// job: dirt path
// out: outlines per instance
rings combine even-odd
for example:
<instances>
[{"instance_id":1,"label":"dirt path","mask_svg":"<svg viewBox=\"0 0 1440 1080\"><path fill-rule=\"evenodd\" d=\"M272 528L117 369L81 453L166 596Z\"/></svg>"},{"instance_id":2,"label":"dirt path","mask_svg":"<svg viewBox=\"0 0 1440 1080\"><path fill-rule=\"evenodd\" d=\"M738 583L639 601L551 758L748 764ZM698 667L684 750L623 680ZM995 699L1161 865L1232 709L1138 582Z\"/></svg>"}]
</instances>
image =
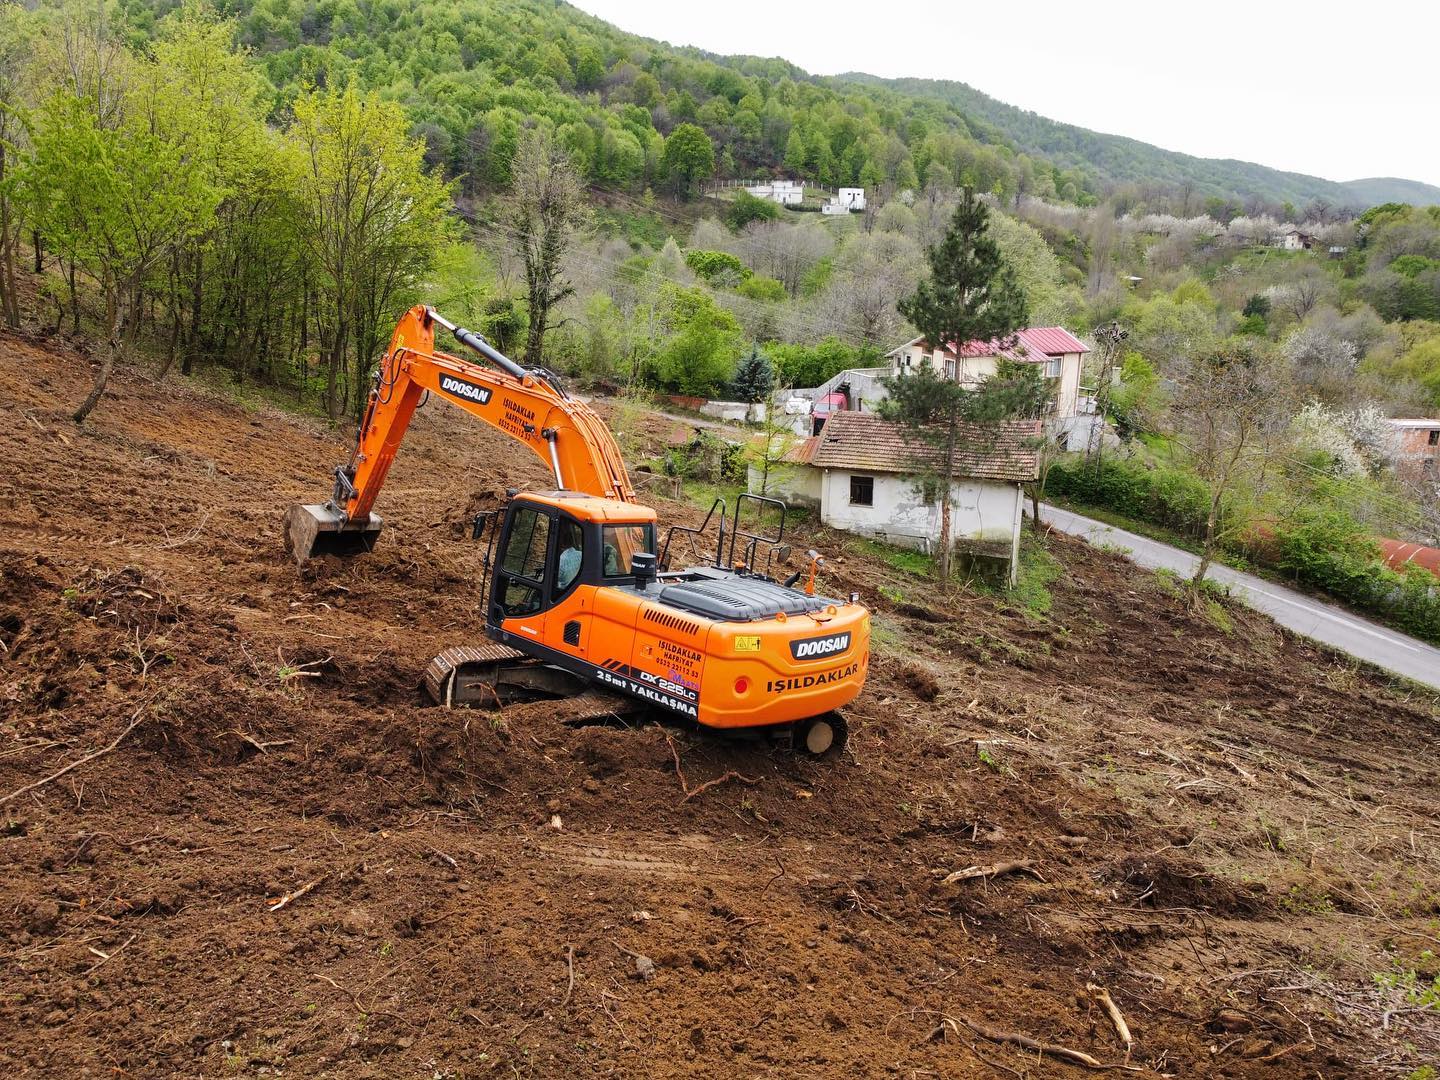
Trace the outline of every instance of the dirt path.
<instances>
[{"instance_id":1,"label":"dirt path","mask_svg":"<svg viewBox=\"0 0 1440 1080\"><path fill-rule=\"evenodd\" d=\"M1407 697L1243 608L1193 615L1153 577L1069 539L1052 543L1064 570L1047 615L968 593L948 597L821 531L804 540L833 553L829 589L858 589L876 609L877 658L845 758L830 766L690 732L671 733L692 786L732 768L758 780L684 800L664 731L654 726L570 728L555 704L452 714L425 704L419 674L435 651L477 637L479 554L463 536L469 515L544 472L456 414L424 408L382 499L388 532L371 558L298 572L280 551L279 514L290 500L320 496L342 444L312 423L123 374L84 432L63 419L86 383L82 357L0 337L0 796L106 747L135 718L140 723L120 746L0 809L0 1063L14 1076L568 1077L573 1076L1054 1076L1082 1070L977 1036L965 1019L1121 1063L1125 1052L1086 984L1107 986L1132 1027L1139 1075L1267 1077L1404 1075L1440 1053L1440 1028L1406 983L1435 977L1440 891L1434 701ZM1024 859L1033 871L944 883L950 871ZM695 520L694 508L662 501L662 517Z\"/></svg>"}]
</instances>

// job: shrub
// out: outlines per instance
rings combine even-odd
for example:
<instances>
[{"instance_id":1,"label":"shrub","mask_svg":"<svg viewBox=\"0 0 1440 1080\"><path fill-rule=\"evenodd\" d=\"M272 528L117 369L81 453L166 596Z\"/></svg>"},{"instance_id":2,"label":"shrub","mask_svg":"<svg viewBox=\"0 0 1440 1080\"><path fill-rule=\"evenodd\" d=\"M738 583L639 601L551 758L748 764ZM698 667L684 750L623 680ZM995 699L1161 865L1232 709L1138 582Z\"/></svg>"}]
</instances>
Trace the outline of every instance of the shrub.
<instances>
[{"instance_id":1,"label":"shrub","mask_svg":"<svg viewBox=\"0 0 1440 1080\"><path fill-rule=\"evenodd\" d=\"M793 387L815 387L847 368L878 366L881 362L880 352L872 347L857 347L849 345L835 337L829 337L814 345L771 343L765 347L777 368L782 382Z\"/></svg>"},{"instance_id":2,"label":"shrub","mask_svg":"<svg viewBox=\"0 0 1440 1080\"><path fill-rule=\"evenodd\" d=\"M1382 562L1380 550L1364 525L1343 510L1310 505L1299 508L1276 529L1279 567L1299 582L1345 600L1357 608L1380 615L1407 632L1428 641L1440 642L1440 579L1422 567L1408 566L1403 572L1392 569Z\"/></svg>"},{"instance_id":3,"label":"shrub","mask_svg":"<svg viewBox=\"0 0 1440 1080\"><path fill-rule=\"evenodd\" d=\"M777 279L759 275L752 275L740 283L735 289L738 294L752 300L768 302L780 302L785 300L786 294L783 284Z\"/></svg>"},{"instance_id":4,"label":"shrub","mask_svg":"<svg viewBox=\"0 0 1440 1080\"><path fill-rule=\"evenodd\" d=\"M710 284L722 287L734 287L749 277L752 272L739 258L728 252L700 250L690 250L685 253L684 260L689 268Z\"/></svg>"},{"instance_id":5,"label":"shrub","mask_svg":"<svg viewBox=\"0 0 1440 1080\"><path fill-rule=\"evenodd\" d=\"M1205 483L1191 473L1167 467L1148 468L1127 459L1103 459L1099 469L1084 459L1056 462L1048 474L1047 491L1128 516L1162 525L1198 539L1204 536L1210 496Z\"/></svg>"},{"instance_id":6,"label":"shrub","mask_svg":"<svg viewBox=\"0 0 1440 1080\"><path fill-rule=\"evenodd\" d=\"M726 223L733 231L738 232L752 221L765 221L774 220L780 216L780 208L778 204L770 200L760 198L742 190L724 214Z\"/></svg>"}]
</instances>

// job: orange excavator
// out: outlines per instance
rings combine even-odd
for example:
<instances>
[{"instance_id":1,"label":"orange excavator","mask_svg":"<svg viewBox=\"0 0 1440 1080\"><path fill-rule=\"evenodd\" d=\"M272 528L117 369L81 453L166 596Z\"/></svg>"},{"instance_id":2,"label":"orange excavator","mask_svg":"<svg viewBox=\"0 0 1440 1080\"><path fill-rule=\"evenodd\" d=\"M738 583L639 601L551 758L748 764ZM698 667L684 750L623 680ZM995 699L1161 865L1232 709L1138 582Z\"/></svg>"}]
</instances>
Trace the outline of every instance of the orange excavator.
<instances>
[{"instance_id":1,"label":"orange excavator","mask_svg":"<svg viewBox=\"0 0 1440 1080\"><path fill-rule=\"evenodd\" d=\"M840 710L862 690L869 662L870 617L855 595L844 601L815 594L815 574L824 561L811 551L807 568L779 582L760 569L788 558L783 504L759 496L739 495L732 516L718 499L700 528L674 526L659 546L656 511L638 502L619 449L603 421L546 369L521 367L474 332L451 323L426 306L416 306L400 320L376 378L349 462L336 468L333 497L323 505L293 505L286 514L286 544L300 563L317 555L348 556L373 550L383 523L372 509L413 415L427 392L462 409L531 449L553 473L554 489L512 492L502 510L476 515L470 533L476 541L489 537L483 593L487 642L447 649L430 664L423 680L433 699L444 705L492 705L542 697L585 697L596 715L626 708L657 707L708 728L763 733L820 757L837 752L847 734ZM692 550L719 512L715 556L710 564L669 571L668 549L675 534L688 534ZM437 325L489 363L482 364L435 350ZM746 507L757 521L779 519L771 534L741 521Z\"/></svg>"}]
</instances>

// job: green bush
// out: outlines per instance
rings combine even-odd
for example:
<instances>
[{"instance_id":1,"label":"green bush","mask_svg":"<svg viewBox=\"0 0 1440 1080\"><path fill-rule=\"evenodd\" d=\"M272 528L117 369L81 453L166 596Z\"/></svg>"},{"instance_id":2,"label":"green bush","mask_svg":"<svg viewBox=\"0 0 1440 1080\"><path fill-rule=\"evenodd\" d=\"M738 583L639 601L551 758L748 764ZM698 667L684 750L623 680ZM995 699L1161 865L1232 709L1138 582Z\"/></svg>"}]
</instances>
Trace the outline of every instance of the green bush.
<instances>
[{"instance_id":1,"label":"green bush","mask_svg":"<svg viewBox=\"0 0 1440 1080\"><path fill-rule=\"evenodd\" d=\"M780 216L780 208L778 204L770 200L757 197L746 191L741 191L724 215L726 223L733 231L738 232L751 221L760 220L765 221L774 220Z\"/></svg>"},{"instance_id":2,"label":"green bush","mask_svg":"<svg viewBox=\"0 0 1440 1080\"><path fill-rule=\"evenodd\" d=\"M783 284L776 279L760 275L749 276L737 286L735 291L740 295L753 300L768 302L780 302L785 300L786 294Z\"/></svg>"},{"instance_id":3,"label":"green bush","mask_svg":"<svg viewBox=\"0 0 1440 1080\"><path fill-rule=\"evenodd\" d=\"M737 256L726 252L702 250L688 250L684 256L686 265L708 283L722 287L732 287L739 284L751 276L752 272Z\"/></svg>"},{"instance_id":4,"label":"green bush","mask_svg":"<svg viewBox=\"0 0 1440 1080\"><path fill-rule=\"evenodd\" d=\"M1057 495L1164 526L1197 539L1203 539L1209 506L1209 491L1203 481L1188 472L1166 467L1147 467L1131 461L1104 458L1099 468L1084 459L1057 462L1052 467L1047 478L1047 490Z\"/></svg>"},{"instance_id":5,"label":"green bush","mask_svg":"<svg viewBox=\"0 0 1440 1080\"><path fill-rule=\"evenodd\" d=\"M1301 507L1275 529L1279 567L1299 582L1345 600L1358 609L1377 614L1403 630L1428 641L1440 642L1440 579L1421 567L1409 566L1403 572L1392 569L1383 562L1380 549L1369 534L1367 527L1343 510L1311 505Z\"/></svg>"},{"instance_id":6,"label":"green bush","mask_svg":"<svg viewBox=\"0 0 1440 1080\"><path fill-rule=\"evenodd\" d=\"M828 337L814 345L785 344L776 342L766 345L766 351L775 364L783 382L790 387L815 387L847 368L879 367L883 361L879 350L872 347L857 347L849 345L835 337Z\"/></svg>"}]
</instances>

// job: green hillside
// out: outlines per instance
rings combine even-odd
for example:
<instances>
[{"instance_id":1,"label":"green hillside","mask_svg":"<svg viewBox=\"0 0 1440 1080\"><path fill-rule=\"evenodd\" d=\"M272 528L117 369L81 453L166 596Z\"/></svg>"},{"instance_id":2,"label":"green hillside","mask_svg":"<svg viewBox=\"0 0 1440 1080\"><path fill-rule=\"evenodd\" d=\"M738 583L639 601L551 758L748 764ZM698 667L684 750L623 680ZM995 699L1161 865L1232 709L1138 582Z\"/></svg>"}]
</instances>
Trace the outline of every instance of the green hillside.
<instances>
[{"instance_id":1,"label":"green hillside","mask_svg":"<svg viewBox=\"0 0 1440 1080\"><path fill-rule=\"evenodd\" d=\"M308 82L322 86L351 78L404 105L427 144L428 162L461 179L465 195L504 189L520 129L538 116L550 120L591 184L637 194L668 182L663 139L682 123L699 125L714 145L713 176L727 179L780 171L822 184L917 187L929 181L966 183L1003 195L1021 192L1087 205L1120 185L1135 185L1153 206L1176 196L1196 209L1208 198L1255 209L1320 199L1339 205L1393 200L1393 188L1368 180L1351 186L1243 162L1206 160L1054 122L994 100L963 84L913 79L884 80L857 74L819 79L780 59L707 54L630 34L558 0L429 0L413 5L373 0L230 0L221 7L239 21L239 41L259 58L279 92L278 114ZM151 33L177 0L121 0L137 43Z\"/></svg>"},{"instance_id":2,"label":"green hillside","mask_svg":"<svg viewBox=\"0 0 1440 1080\"><path fill-rule=\"evenodd\" d=\"M1387 193L1380 185L1390 183L1428 189L1431 201L1440 190L1410 181L1358 181L1350 185L1237 160L1202 158L1167 150L1123 136L1105 134L1052 120L998 101L963 83L912 78L884 79L861 73L848 73L835 77L835 83L883 88L915 98L931 99L958 110L981 137L1001 139L1064 168L1081 170L1098 187L1163 184L1178 190L1190 190L1203 197L1253 199L1300 204L1319 198L1341 205L1416 200ZM1374 198L1367 186L1374 184L1382 196Z\"/></svg>"},{"instance_id":3,"label":"green hillside","mask_svg":"<svg viewBox=\"0 0 1440 1080\"><path fill-rule=\"evenodd\" d=\"M1421 206L1440 205L1440 187L1416 181L1393 177L1364 178L1346 182L1342 185L1351 192L1358 203L1369 206L1395 202Z\"/></svg>"}]
</instances>

